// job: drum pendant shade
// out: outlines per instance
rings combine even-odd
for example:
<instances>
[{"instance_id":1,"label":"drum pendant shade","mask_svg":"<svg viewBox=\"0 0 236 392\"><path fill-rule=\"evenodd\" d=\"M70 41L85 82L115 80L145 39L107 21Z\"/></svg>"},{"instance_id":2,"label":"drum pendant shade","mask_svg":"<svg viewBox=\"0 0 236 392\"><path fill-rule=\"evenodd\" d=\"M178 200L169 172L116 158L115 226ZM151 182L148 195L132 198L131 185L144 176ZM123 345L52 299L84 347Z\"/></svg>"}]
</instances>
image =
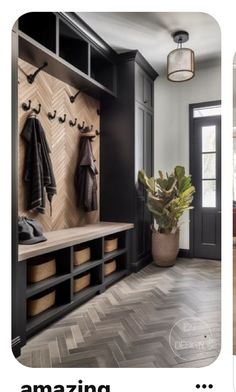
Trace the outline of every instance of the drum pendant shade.
<instances>
[{"instance_id":1,"label":"drum pendant shade","mask_svg":"<svg viewBox=\"0 0 236 392\"><path fill-rule=\"evenodd\" d=\"M195 74L195 62L194 53L192 49L182 47L182 43L188 40L188 32L178 32L173 35L174 41L178 43L178 48L170 52L167 58L167 76L168 80L175 82L181 82L189 80L193 78Z\"/></svg>"}]
</instances>

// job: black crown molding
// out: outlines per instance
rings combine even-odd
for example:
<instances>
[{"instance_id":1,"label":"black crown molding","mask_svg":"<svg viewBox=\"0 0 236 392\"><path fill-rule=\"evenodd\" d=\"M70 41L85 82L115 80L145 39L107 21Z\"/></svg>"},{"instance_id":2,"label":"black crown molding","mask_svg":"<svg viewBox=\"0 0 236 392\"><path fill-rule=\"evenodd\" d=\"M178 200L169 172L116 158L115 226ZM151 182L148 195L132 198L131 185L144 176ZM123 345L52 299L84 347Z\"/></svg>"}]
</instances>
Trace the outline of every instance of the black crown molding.
<instances>
[{"instance_id":1,"label":"black crown molding","mask_svg":"<svg viewBox=\"0 0 236 392\"><path fill-rule=\"evenodd\" d=\"M143 56L138 50L134 50L119 54L120 61L126 60L129 61L134 61L141 67L145 70L152 79L153 80L155 80L159 75L155 70L147 61Z\"/></svg>"}]
</instances>

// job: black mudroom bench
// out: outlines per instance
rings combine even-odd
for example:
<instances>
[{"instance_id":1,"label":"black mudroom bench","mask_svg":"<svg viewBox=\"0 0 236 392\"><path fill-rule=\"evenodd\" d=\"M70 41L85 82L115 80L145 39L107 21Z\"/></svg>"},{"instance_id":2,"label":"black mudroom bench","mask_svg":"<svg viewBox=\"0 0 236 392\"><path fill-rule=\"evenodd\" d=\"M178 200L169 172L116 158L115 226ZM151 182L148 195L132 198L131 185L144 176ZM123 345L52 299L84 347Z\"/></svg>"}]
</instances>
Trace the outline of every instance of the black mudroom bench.
<instances>
[{"instance_id":1,"label":"black mudroom bench","mask_svg":"<svg viewBox=\"0 0 236 392\"><path fill-rule=\"evenodd\" d=\"M100 223L88 225L81 227L72 228L45 233L47 241L32 245L19 245L18 254L18 273L20 273L21 291L20 297L17 298L18 317L15 321L18 325L18 330L21 331L17 341L12 342L13 351L16 357L20 354L20 350L28 338L56 320L96 295L102 293L109 286L128 274L130 270L130 261L131 241L133 224L125 223L100 222ZM27 269L38 258L43 255L47 258L51 258L55 259L56 265L56 273L52 276L38 282L32 283L27 282ZM55 304L46 310L32 317L27 317L27 301L46 295L53 291L55 292ZM74 265L74 253L79 247L90 247L90 260L80 265ZM90 275L90 284L81 291L74 293L74 280L89 273ZM118 242L117 249L106 253L104 249L105 240L113 237L117 238ZM106 263L115 259L117 269L106 277L104 272Z\"/></svg>"}]
</instances>

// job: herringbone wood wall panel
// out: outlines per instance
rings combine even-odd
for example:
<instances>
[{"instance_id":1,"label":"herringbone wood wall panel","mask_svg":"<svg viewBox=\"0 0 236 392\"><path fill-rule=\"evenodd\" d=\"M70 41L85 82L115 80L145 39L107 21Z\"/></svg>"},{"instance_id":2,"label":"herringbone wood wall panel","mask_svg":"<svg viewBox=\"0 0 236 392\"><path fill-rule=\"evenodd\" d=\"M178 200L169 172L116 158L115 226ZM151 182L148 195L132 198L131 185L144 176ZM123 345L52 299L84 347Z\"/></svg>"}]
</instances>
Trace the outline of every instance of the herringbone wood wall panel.
<instances>
[{"instance_id":1,"label":"herringbone wood wall panel","mask_svg":"<svg viewBox=\"0 0 236 392\"><path fill-rule=\"evenodd\" d=\"M18 97L19 106L18 109L18 133L19 147L18 162L19 182L18 186L19 192L18 204L19 214L30 217L35 218L41 222L45 231L55 230L59 229L79 226L89 223L95 223L99 221L99 210L88 213L83 212L76 207L74 184L74 175L78 154L79 139L80 135L77 126L71 128L68 121L77 118L77 123L84 121L86 125L94 124L94 128L99 130L100 124L100 120L96 110L100 107L100 102L83 93L79 94L74 103L70 102L69 97L77 92L73 87L53 77L45 72L40 72L37 76L33 84L29 84L26 79L25 74L29 74L34 72L37 68L19 58L19 67L18 78L19 82ZM24 112L21 106L23 102L28 103L28 99L32 101L32 107L38 107L38 103L42 103L41 111L38 117L44 129L51 151L51 158L57 185L57 195L54 196L52 206L53 212L51 218L48 201L45 215L26 212L25 203L25 186L23 178L24 168L25 145L20 135L27 117L31 111ZM99 172L99 138L98 136L92 144L97 167ZM52 112L57 109L57 114L55 120L49 120L47 116L48 112ZM62 124L58 122L58 117L63 116L65 112L67 116L66 122ZM99 200L99 173L97 177L98 187L98 202Z\"/></svg>"}]
</instances>

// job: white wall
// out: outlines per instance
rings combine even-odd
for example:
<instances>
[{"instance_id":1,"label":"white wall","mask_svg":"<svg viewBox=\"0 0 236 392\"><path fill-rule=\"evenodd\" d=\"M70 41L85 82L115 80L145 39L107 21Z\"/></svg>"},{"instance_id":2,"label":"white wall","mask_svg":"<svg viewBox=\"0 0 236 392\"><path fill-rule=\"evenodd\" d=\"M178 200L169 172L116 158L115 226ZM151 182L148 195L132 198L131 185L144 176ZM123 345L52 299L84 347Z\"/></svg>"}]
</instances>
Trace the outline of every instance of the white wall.
<instances>
[{"instance_id":1,"label":"white wall","mask_svg":"<svg viewBox=\"0 0 236 392\"><path fill-rule=\"evenodd\" d=\"M169 82L166 77L158 77L155 83L155 89L154 94L155 98L154 139L154 174L156 174L158 169L166 171L172 171L174 167L178 164L185 166L187 173L189 172L189 104L209 101L221 99L220 65L197 70L194 78L188 82L178 83ZM187 213L183 220L186 222L181 226L180 244L180 248L189 249L189 217Z\"/></svg>"}]
</instances>

